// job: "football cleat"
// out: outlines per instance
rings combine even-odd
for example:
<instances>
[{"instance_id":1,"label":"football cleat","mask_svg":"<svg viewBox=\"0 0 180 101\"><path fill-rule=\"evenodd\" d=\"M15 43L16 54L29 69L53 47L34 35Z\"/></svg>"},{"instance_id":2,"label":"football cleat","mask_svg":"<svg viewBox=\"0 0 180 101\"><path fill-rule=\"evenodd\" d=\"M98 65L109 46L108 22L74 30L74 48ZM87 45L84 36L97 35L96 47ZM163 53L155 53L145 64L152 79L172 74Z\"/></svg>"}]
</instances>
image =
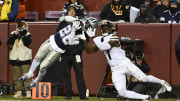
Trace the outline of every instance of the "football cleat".
<instances>
[{"instance_id":1,"label":"football cleat","mask_svg":"<svg viewBox=\"0 0 180 101\"><path fill-rule=\"evenodd\" d=\"M166 81L164 81L164 85L163 85L169 93L170 92L172 91L172 88L170 84Z\"/></svg>"},{"instance_id":2,"label":"football cleat","mask_svg":"<svg viewBox=\"0 0 180 101\"><path fill-rule=\"evenodd\" d=\"M24 74L23 76L19 78L20 83L21 82L25 82L27 79L27 74Z\"/></svg>"},{"instance_id":3,"label":"football cleat","mask_svg":"<svg viewBox=\"0 0 180 101\"><path fill-rule=\"evenodd\" d=\"M148 98L141 100L144 101L149 101L153 98L149 95L148 94Z\"/></svg>"},{"instance_id":4,"label":"football cleat","mask_svg":"<svg viewBox=\"0 0 180 101\"><path fill-rule=\"evenodd\" d=\"M36 80L34 80L26 86L28 87L26 88L31 89L33 88L37 85L38 81Z\"/></svg>"},{"instance_id":5,"label":"football cleat","mask_svg":"<svg viewBox=\"0 0 180 101\"><path fill-rule=\"evenodd\" d=\"M28 79L32 77L33 77L33 73L26 73L21 77L19 79L20 82L24 82Z\"/></svg>"}]
</instances>

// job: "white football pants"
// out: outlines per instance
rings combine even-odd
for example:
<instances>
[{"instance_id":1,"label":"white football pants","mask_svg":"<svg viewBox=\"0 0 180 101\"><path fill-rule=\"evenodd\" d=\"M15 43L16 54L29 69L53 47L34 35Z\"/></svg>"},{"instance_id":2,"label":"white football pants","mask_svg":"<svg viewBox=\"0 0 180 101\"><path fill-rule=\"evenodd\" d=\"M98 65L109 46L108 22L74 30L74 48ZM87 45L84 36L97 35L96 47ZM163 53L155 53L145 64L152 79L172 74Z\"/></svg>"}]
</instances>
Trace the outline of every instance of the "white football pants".
<instances>
[{"instance_id":1,"label":"white football pants","mask_svg":"<svg viewBox=\"0 0 180 101\"><path fill-rule=\"evenodd\" d=\"M113 66L112 69L112 80L114 85L116 89L120 95L121 96L128 98L135 99L144 99L148 98L148 95L145 95L137 93L133 91L130 91L126 89L126 74L132 75L133 76L139 80L140 81L145 82L149 82L158 83L163 85L164 83L164 81L157 78L151 75L146 75L135 65L127 58L125 58L122 62L118 67L119 68L115 67L117 69L113 69Z\"/></svg>"}]
</instances>

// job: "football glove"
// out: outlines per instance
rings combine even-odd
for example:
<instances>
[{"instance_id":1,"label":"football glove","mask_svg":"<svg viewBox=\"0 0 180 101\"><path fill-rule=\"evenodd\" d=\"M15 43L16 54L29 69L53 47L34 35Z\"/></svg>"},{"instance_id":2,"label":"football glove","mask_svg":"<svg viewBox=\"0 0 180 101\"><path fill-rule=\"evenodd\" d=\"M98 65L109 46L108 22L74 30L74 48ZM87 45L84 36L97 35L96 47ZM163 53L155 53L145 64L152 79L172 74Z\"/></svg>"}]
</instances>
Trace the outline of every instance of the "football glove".
<instances>
[{"instance_id":1,"label":"football glove","mask_svg":"<svg viewBox=\"0 0 180 101\"><path fill-rule=\"evenodd\" d=\"M96 29L91 29L93 28L89 27L86 32L89 37L91 37L95 36L95 33Z\"/></svg>"},{"instance_id":2,"label":"football glove","mask_svg":"<svg viewBox=\"0 0 180 101\"><path fill-rule=\"evenodd\" d=\"M80 39L85 41L86 39L84 32L83 30L82 34L79 35L79 37Z\"/></svg>"},{"instance_id":3,"label":"football glove","mask_svg":"<svg viewBox=\"0 0 180 101\"><path fill-rule=\"evenodd\" d=\"M73 22L74 21L78 19L79 18L77 18L70 16L63 16L59 18L59 22L60 21Z\"/></svg>"},{"instance_id":4,"label":"football glove","mask_svg":"<svg viewBox=\"0 0 180 101\"><path fill-rule=\"evenodd\" d=\"M74 21L72 26L75 31L81 28L80 23L80 22L81 21L78 20Z\"/></svg>"}]
</instances>

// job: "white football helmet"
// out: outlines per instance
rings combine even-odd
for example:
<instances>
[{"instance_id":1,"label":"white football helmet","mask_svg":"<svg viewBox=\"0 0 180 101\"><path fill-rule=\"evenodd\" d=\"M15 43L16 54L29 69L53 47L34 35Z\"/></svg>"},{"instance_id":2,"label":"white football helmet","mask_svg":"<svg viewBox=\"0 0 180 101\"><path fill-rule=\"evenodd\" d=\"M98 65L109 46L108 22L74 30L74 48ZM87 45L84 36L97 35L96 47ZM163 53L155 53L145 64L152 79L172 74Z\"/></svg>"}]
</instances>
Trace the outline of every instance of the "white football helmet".
<instances>
[{"instance_id":1,"label":"white football helmet","mask_svg":"<svg viewBox=\"0 0 180 101\"><path fill-rule=\"evenodd\" d=\"M107 20L103 20L101 25L100 29L102 36L106 36L110 34L113 34L115 31L115 27L112 22Z\"/></svg>"}]
</instances>

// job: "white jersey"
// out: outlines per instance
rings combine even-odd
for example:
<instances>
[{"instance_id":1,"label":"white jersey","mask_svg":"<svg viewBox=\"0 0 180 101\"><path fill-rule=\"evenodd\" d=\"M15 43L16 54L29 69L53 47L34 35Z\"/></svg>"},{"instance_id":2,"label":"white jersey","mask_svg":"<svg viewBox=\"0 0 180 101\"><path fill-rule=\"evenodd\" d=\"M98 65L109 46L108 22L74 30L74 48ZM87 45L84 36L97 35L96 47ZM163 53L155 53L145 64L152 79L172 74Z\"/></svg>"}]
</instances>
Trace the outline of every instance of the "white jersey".
<instances>
[{"instance_id":1,"label":"white jersey","mask_svg":"<svg viewBox=\"0 0 180 101\"><path fill-rule=\"evenodd\" d=\"M119 65L124 60L125 56L125 52L122 48L121 50L121 47L111 47L109 43L108 43L113 34L107 36L106 37L100 36L93 39L94 42L99 49L104 53L108 63L110 66L111 67L115 67Z\"/></svg>"}]
</instances>

